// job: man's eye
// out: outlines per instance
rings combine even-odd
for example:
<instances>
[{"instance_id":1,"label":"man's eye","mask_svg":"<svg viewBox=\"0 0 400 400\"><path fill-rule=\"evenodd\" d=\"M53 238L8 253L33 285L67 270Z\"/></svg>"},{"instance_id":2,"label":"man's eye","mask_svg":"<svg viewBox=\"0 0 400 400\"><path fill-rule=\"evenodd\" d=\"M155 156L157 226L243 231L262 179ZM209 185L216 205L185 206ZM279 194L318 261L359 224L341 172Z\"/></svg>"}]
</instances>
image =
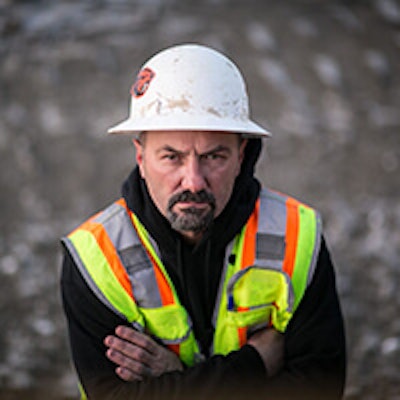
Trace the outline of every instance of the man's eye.
<instances>
[{"instance_id":1,"label":"man's eye","mask_svg":"<svg viewBox=\"0 0 400 400\"><path fill-rule=\"evenodd\" d=\"M178 160L178 155L174 154L166 154L161 158L169 161L174 161Z\"/></svg>"},{"instance_id":2,"label":"man's eye","mask_svg":"<svg viewBox=\"0 0 400 400\"><path fill-rule=\"evenodd\" d=\"M214 160L219 160L224 158L223 155L222 155L218 153L211 153L206 155L203 157L207 160L213 161Z\"/></svg>"}]
</instances>

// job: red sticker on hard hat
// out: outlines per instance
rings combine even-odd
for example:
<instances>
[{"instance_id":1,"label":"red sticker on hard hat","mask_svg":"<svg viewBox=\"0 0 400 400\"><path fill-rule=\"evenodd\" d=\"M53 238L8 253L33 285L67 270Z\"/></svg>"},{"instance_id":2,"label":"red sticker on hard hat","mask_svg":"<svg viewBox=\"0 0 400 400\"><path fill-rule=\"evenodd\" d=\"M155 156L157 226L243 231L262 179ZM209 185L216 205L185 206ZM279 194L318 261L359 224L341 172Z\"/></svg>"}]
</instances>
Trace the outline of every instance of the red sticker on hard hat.
<instances>
[{"instance_id":1,"label":"red sticker on hard hat","mask_svg":"<svg viewBox=\"0 0 400 400\"><path fill-rule=\"evenodd\" d=\"M142 96L147 90L149 86L152 79L154 78L155 74L151 69L146 67L140 71L139 72L133 85L131 89L131 95L136 98Z\"/></svg>"}]
</instances>

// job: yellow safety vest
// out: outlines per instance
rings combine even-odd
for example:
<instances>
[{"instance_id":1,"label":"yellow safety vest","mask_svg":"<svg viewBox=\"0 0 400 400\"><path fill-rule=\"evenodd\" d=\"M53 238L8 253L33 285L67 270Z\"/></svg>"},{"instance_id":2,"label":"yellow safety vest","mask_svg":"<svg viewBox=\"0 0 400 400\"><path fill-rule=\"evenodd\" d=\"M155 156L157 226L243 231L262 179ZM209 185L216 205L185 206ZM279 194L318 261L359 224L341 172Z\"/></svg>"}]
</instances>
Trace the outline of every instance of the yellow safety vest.
<instances>
[{"instance_id":1,"label":"yellow safety vest","mask_svg":"<svg viewBox=\"0 0 400 400\"><path fill-rule=\"evenodd\" d=\"M215 331L210 354L225 354L238 349L246 343L248 335L253 331L262 327L272 326L280 332L284 332L303 296L313 276L319 251L321 234L321 220L316 211L292 198L264 188L261 193L253 213L241 231L227 247L224 265L213 320ZM171 280L162 262L157 244L138 219L128 208L124 200L121 199L94 216L67 236L63 240L85 280L96 295L106 306L129 322L135 328L156 338L175 352L186 365L190 366L204 359L193 331L190 317L180 302Z\"/></svg>"}]
</instances>

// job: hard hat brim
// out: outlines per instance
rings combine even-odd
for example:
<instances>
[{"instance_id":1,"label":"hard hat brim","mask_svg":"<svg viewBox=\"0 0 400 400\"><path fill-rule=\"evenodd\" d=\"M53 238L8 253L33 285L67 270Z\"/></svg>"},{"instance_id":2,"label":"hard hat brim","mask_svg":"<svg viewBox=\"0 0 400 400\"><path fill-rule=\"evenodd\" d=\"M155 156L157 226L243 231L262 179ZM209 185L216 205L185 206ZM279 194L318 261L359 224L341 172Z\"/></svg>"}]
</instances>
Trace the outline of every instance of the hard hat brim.
<instances>
[{"instance_id":1,"label":"hard hat brim","mask_svg":"<svg viewBox=\"0 0 400 400\"><path fill-rule=\"evenodd\" d=\"M128 118L120 123L108 129L108 134L138 134L145 131L214 131L240 134L244 137L251 138L262 138L270 137L271 133L253 121L248 120L244 121L240 120L235 120L207 117L207 118L190 115L168 116L153 118L149 118L139 121Z\"/></svg>"}]
</instances>

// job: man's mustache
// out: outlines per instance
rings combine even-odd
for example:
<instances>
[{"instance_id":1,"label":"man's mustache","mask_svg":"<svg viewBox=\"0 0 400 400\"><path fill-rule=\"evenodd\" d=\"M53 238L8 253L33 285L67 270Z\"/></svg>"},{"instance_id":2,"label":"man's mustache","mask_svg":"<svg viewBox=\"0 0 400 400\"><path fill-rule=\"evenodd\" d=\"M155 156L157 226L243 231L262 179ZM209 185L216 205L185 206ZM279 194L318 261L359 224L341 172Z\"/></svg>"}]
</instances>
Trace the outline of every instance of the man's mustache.
<instances>
[{"instance_id":1,"label":"man's mustache","mask_svg":"<svg viewBox=\"0 0 400 400\"><path fill-rule=\"evenodd\" d=\"M174 205L179 202L207 203L211 206L212 209L215 209L215 198L213 194L208 192L204 190L197 192L192 192L188 190L173 195L169 200L167 208L171 210Z\"/></svg>"}]
</instances>

